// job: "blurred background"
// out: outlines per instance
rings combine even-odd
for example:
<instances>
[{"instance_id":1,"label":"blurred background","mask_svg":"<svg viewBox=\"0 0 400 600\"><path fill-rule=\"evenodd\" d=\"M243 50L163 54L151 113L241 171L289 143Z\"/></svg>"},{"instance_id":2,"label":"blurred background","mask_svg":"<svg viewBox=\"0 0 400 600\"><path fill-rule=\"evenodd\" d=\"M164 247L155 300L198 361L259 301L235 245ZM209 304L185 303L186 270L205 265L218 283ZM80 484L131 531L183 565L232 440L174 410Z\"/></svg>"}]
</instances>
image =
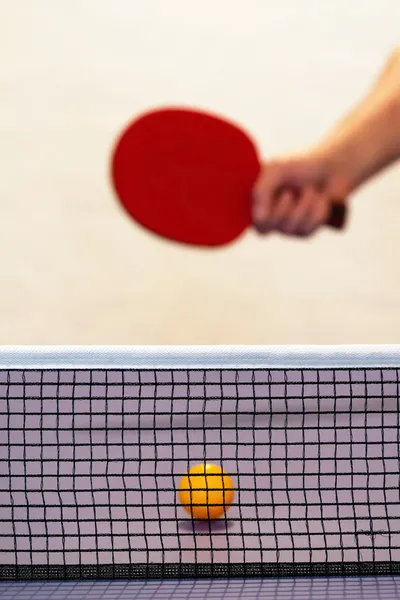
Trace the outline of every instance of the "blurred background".
<instances>
[{"instance_id":1,"label":"blurred background","mask_svg":"<svg viewBox=\"0 0 400 600\"><path fill-rule=\"evenodd\" d=\"M116 137L129 120L150 107L166 104L183 104L216 111L242 124L253 135L265 157L295 150L313 143L359 100L371 84L394 45L400 42L400 0L205 0L196 3L183 0L0 0L0 344L176 344L391 343L400 342L400 167L396 166L353 197L351 221L345 235L325 231L307 242L275 236L260 238L251 231L235 245L212 251L188 249L152 237L129 220L116 201L109 180L109 159Z\"/></svg>"}]
</instances>

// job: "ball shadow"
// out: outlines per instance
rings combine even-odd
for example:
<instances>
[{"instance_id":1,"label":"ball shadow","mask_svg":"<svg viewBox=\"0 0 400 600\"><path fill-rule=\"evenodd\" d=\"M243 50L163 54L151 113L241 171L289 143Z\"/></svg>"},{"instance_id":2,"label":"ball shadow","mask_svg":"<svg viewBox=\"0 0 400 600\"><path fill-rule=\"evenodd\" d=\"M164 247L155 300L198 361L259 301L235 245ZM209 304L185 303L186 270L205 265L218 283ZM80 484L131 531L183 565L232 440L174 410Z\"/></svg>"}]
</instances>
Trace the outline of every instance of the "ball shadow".
<instances>
[{"instance_id":1,"label":"ball shadow","mask_svg":"<svg viewBox=\"0 0 400 600\"><path fill-rule=\"evenodd\" d=\"M184 531L198 533L207 533L222 532L227 531L233 527L233 522L230 520L218 520L214 521L200 520L179 520L179 528Z\"/></svg>"}]
</instances>

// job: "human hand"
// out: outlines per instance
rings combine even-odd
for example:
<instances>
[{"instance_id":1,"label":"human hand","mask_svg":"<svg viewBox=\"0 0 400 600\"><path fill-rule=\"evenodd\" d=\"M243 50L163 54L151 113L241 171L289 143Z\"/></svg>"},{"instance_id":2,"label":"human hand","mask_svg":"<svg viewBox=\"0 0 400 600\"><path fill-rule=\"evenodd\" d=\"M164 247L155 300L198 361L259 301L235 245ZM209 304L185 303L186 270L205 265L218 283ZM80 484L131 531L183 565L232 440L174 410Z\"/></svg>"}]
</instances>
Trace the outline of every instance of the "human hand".
<instances>
[{"instance_id":1,"label":"human hand","mask_svg":"<svg viewBox=\"0 0 400 600\"><path fill-rule=\"evenodd\" d=\"M274 160L264 164L253 191L253 224L260 233L267 233L277 231L289 235L305 237L313 234L328 221L333 200L346 202L348 187L343 177L336 171L325 152L311 151L310 152Z\"/></svg>"}]
</instances>

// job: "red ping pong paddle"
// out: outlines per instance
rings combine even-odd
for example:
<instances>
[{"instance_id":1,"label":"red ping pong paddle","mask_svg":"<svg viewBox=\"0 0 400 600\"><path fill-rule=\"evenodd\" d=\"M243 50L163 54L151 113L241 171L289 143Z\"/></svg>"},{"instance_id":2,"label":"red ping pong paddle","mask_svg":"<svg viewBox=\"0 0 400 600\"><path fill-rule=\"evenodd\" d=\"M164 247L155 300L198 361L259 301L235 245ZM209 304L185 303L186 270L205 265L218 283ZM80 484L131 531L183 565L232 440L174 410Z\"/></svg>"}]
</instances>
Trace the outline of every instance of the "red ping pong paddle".
<instances>
[{"instance_id":1,"label":"red ping pong paddle","mask_svg":"<svg viewBox=\"0 0 400 600\"><path fill-rule=\"evenodd\" d=\"M157 234L175 241L201 246L217 246L229 243L241 235L252 222L251 211L252 189L260 170L260 163L254 143L239 127L219 117L193 110L168 108L152 111L141 116L124 131L117 144L112 159L112 176L116 192L124 208L141 225ZM346 214L344 205L339 201L332 201L331 212L327 225L339 229L343 228Z\"/></svg>"}]
</instances>

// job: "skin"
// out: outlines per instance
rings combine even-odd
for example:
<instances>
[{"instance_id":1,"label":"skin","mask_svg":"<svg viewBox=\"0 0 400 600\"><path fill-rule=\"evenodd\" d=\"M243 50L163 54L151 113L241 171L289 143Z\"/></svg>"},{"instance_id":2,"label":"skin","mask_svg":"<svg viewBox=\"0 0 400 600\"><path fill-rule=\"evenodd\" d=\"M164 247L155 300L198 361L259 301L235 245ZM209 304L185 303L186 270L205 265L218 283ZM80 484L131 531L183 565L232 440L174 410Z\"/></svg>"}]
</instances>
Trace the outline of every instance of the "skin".
<instances>
[{"instance_id":1,"label":"skin","mask_svg":"<svg viewBox=\"0 0 400 600\"><path fill-rule=\"evenodd\" d=\"M365 98L317 144L309 149L291 156L286 156L269 161L264 164L253 191L253 220L255 228L261 233L280 232L288 235L305 237L315 233L328 219L330 198L342 198L344 203L348 203L350 195L369 180L400 158L400 45L389 58L383 70Z\"/></svg>"}]
</instances>

